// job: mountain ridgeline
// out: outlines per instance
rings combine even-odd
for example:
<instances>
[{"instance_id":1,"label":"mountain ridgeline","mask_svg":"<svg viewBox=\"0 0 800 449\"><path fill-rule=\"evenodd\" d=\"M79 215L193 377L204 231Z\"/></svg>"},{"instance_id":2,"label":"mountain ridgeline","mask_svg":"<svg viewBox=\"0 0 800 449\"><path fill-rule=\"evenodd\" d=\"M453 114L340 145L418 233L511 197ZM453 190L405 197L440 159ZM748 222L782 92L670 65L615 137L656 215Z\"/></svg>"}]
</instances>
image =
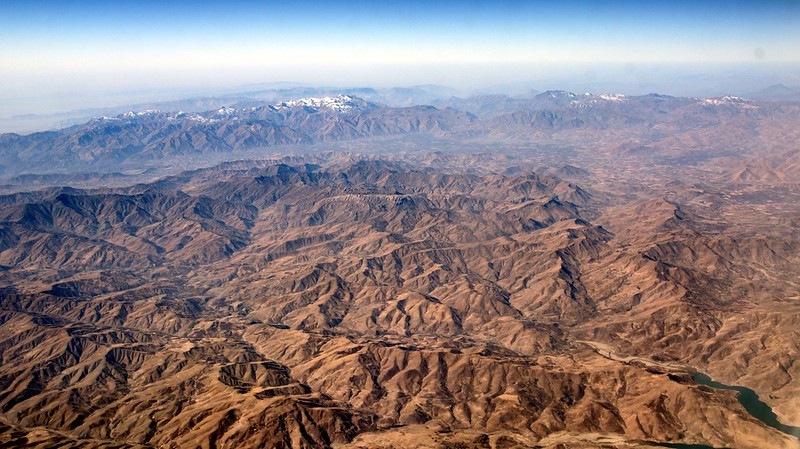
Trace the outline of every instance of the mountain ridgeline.
<instances>
[{"instance_id":1,"label":"mountain ridgeline","mask_svg":"<svg viewBox=\"0 0 800 449\"><path fill-rule=\"evenodd\" d=\"M708 99L679 98L653 94L643 96L573 94L554 90L529 99L485 96L464 100L455 98L437 101L439 108L431 106L390 107L369 102L354 96L312 98L238 108L226 107L202 113L168 112L150 110L94 119L84 124L58 130L24 135L0 134L0 161L5 173L96 170L187 157L210 156L233 159L243 152L290 145L309 145L383 136L403 136L411 134L456 138L494 137L533 139L540 142L556 138L570 143L582 137L575 132L588 130L643 134L650 140L663 140L669 130L684 133L711 130L724 135L727 129L737 136L744 130L758 128L764 122L797 120L800 107L794 103L754 102L735 97Z\"/></svg>"},{"instance_id":2,"label":"mountain ridgeline","mask_svg":"<svg viewBox=\"0 0 800 449\"><path fill-rule=\"evenodd\" d=\"M351 96L300 99L193 113L140 112L123 114L52 132L0 136L0 148L6 172L0 203L0 446L7 448L438 448L686 448L797 449L800 337L800 109L794 103L754 101L733 97L698 99L660 96L581 95L558 91L523 99L498 96L441 99L433 106L386 107ZM732 391L725 384L758 398L759 417ZM715 382L698 382L706 372Z\"/></svg>"},{"instance_id":3,"label":"mountain ridgeline","mask_svg":"<svg viewBox=\"0 0 800 449\"><path fill-rule=\"evenodd\" d=\"M697 233L708 224L688 206L661 199L619 208L574 183L543 173L473 175L409 168L407 163L367 159L344 165L229 164L123 188L90 190L57 188L0 197L0 337L0 406L3 410L0 440L9 447L330 447L395 447L411 438L409 444L523 447L553 447L598 434L627 446L669 441L740 447L790 447L791 437L753 421L731 396L697 387L688 372L654 360L674 360L706 367L729 353L724 338L748 346L753 330L767 322L788 332L738 371L721 371L733 377L782 355L774 350L788 344L796 351L796 314L768 314L744 292L753 284L767 286L771 275L788 276L797 265L798 241L767 241L751 235L707 236ZM647 362L625 361L588 345L612 344ZM790 287L782 283L758 294L778 298ZM564 175L589 176L585 170L563 166ZM772 373L796 373L792 365L775 365ZM776 411L792 417L788 403L778 401ZM635 235L625 228L638 222Z\"/></svg>"},{"instance_id":4,"label":"mountain ridgeline","mask_svg":"<svg viewBox=\"0 0 800 449\"><path fill-rule=\"evenodd\" d=\"M404 108L391 108L370 103L355 97L341 96L336 98L301 100L241 109L223 108L203 113L169 113L152 110L125 113L115 117L96 118L85 124L51 132L36 133L25 136L7 134L0 136L1 162L8 167L23 164L29 168L50 162L64 165L89 164L101 165L111 163L168 159L177 156L232 152L239 150L293 144L307 144L413 132L441 133L474 120L470 114L450 109L439 110L433 107L419 106Z\"/></svg>"}]
</instances>

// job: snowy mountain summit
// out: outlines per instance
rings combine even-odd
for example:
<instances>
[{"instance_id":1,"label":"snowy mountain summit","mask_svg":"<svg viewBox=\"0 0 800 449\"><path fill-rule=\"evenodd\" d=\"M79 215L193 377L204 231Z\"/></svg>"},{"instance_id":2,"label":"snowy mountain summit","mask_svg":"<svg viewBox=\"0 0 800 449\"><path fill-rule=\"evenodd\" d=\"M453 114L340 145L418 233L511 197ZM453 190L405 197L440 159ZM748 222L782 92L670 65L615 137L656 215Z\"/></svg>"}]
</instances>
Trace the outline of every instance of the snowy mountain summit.
<instances>
[{"instance_id":1,"label":"snowy mountain summit","mask_svg":"<svg viewBox=\"0 0 800 449\"><path fill-rule=\"evenodd\" d=\"M300 107L308 107L316 109L329 109L338 112L347 112L356 109L361 109L367 107L368 103L364 100L360 98L348 95L339 95L333 97L329 96L318 98L312 97L286 101L282 102L275 107L278 109Z\"/></svg>"},{"instance_id":2,"label":"snowy mountain summit","mask_svg":"<svg viewBox=\"0 0 800 449\"><path fill-rule=\"evenodd\" d=\"M728 95L723 97L715 98L706 98L700 99L700 103L703 105L720 106L724 105L745 107L752 106L751 101L740 97Z\"/></svg>"}]
</instances>

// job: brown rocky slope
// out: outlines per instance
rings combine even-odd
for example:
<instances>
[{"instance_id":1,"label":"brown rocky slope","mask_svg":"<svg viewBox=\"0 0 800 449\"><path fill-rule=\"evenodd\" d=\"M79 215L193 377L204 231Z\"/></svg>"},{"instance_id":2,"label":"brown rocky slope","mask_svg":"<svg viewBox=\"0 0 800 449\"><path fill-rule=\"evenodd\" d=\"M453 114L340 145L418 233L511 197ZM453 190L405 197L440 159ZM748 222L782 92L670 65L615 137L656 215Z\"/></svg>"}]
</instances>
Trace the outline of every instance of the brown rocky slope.
<instances>
[{"instance_id":1,"label":"brown rocky slope","mask_svg":"<svg viewBox=\"0 0 800 449\"><path fill-rule=\"evenodd\" d=\"M363 161L341 167L278 165L245 169L208 169L154 183L113 190L60 189L2 197L0 212L0 275L5 286L0 296L0 442L9 447L487 447L657 447L661 443L747 448L798 447L798 440L751 417L731 392L698 385L687 371L691 366L727 383L743 384L759 392L785 424L800 423L794 404L797 391L797 232L770 237L712 219L697 201L656 198L625 203L546 174L479 175L416 169L386 161Z\"/></svg>"}]
</instances>

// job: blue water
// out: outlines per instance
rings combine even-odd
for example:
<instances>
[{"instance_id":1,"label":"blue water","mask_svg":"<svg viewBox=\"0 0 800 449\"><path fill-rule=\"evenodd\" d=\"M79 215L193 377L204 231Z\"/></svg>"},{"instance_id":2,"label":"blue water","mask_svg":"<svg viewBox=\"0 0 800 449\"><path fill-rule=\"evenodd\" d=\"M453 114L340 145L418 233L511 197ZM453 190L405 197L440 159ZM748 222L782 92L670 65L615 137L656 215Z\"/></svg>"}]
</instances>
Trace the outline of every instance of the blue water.
<instances>
[{"instance_id":1,"label":"blue water","mask_svg":"<svg viewBox=\"0 0 800 449\"><path fill-rule=\"evenodd\" d=\"M758 395L753 390L739 386L731 386L720 383L713 380L707 375L700 373L693 374L693 380L697 383L718 389L733 390L738 392L737 398L740 404L745 408L748 413L768 426L795 437L800 438L800 427L787 425L780 422L776 415L768 405L759 399Z\"/></svg>"},{"instance_id":2,"label":"blue water","mask_svg":"<svg viewBox=\"0 0 800 449\"><path fill-rule=\"evenodd\" d=\"M731 386L717 382L706 375L701 373L697 373L693 375L693 380L699 384L718 389L738 391L737 399L749 414L766 425L789 435L800 438L800 427L787 425L780 422L776 415L768 405L759 399L758 395L752 390L745 387L737 386ZM649 442L647 443L656 446L674 449L722 449L700 444L669 443L661 442Z\"/></svg>"}]
</instances>

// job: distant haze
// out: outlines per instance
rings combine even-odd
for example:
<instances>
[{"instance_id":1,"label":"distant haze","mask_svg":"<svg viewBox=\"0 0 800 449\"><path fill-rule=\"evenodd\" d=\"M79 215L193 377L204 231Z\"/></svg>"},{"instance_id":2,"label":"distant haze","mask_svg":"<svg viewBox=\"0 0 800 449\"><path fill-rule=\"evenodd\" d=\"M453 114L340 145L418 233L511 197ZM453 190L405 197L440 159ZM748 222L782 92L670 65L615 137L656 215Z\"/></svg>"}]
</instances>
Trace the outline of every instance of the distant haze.
<instances>
[{"instance_id":1,"label":"distant haze","mask_svg":"<svg viewBox=\"0 0 800 449\"><path fill-rule=\"evenodd\" d=\"M399 3L334 1L266 2L167 2L32 1L0 4L0 116L53 113L83 108L232 92L250 83L289 81L318 85L386 87L436 83L467 91L556 88L634 93L657 91L679 95L717 94L758 89L775 83L800 84L800 1L722 2L579 1L568 4L535 1L477 2L412 1Z\"/></svg>"}]
</instances>

